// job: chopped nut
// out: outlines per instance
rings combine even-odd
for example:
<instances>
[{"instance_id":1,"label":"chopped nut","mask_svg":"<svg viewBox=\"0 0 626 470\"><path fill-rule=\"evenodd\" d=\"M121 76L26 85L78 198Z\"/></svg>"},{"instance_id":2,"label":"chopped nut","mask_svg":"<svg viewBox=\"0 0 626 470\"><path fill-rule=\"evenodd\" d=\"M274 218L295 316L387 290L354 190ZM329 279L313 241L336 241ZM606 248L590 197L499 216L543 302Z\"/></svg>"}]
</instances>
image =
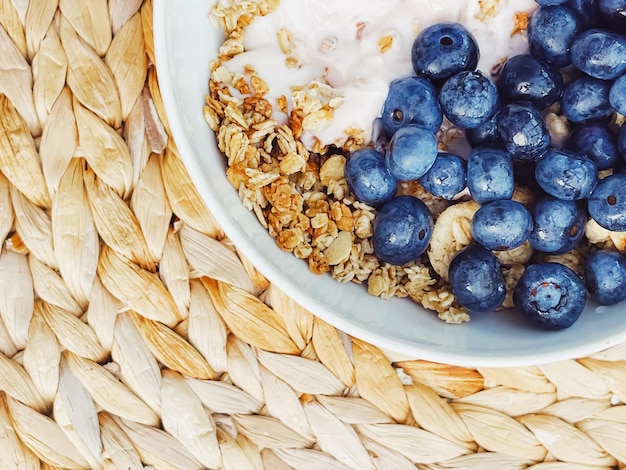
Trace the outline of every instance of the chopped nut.
<instances>
[{"instance_id":1,"label":"chopped nut","mask_svg":"<svg viewBox=\"0 0 626 470\"><path fill-rule=\"evenodd\" d=\"M366 23L361 21L359 22L357 22L356 27L357 31L356 32L356 39L359 40L362 38L363 30L365 29L366 25Z\"/></svg>"},{"instance_id":2,"label":"chopped nut","mask_svg":"<svg viewBox=\"0 0 626 470\"><path fill-rule=\"evenodd\" d=\"M333 180L340 180L344 178L345 172L346 158L342 155L333 155L326 160L322 165L319 172L320 179L322 183L327 186Z\"/></svg>"},{"instance_id":3,"label":"chopped nut","mask_svg":"<svg viewBox=\"0 0 626 470\"><path fill-rule=\"evenodd\" d=\"M610 231L609 235L611 240L618 251L625 253L626 251L626 232L622 231Z\"/></svg>"},{"instance_id":4,"label":"chopped nut","mask_svg":"<svg viewBox=\"0 0 626 470\"><path fill-rule=\"evenodd\" d=\"M287 114L288 110L288 106L287 99L285 95L281 95L276 99L276 103L277 109L278 109L285 114Z\"/></svg>"},{"instance_id":5,"label":"chopped nut","mask_svg":"<svg viewBox=\"0 0 626 470\"><path fill-rule=\"evenodd\" d=\"M330 266L339 264L347 260L350 256L352 245L352 236L350 232L346 231L341 231L334 240L324 252Z\"/></svg>"},{"instance_id":6,"label":"chopped nut","mask_svg":"<svg viewBox=\"0 0 626 470\"><path fill-rule=\"evenodd\" d=\"M511 33L511 37L517 34L522 34L526 33L528 26L528 13L524 12L517 12L514 16L514 27Z\"/></svg>"},{"instance_id":7,"label":"chopped nut","mask_svg":"<svg viewBox=\"0 0 626 470\"><path fill-rule=\"evenodd\" d=\"M248 97L244 100L243 104L244 110L248 112L252 112L258 114L258 116L252 116L253 119L260 119L260 122L256 122L255 124L262 124L271 118L272 114L272 107L270 102L263 98L259 94L254 96Z\"/></svg>"},{"instance_id":8,"label":"chopped nut","mask_svg":"<svg viewBox=\"0 0 626 470\"><path fill-rule=\"evenodd\" d=\"M302 124L303 116L301 110L294 109L290 114L289 126L292 132L294 137L298 138L302 135L303 129Z\"/></svg>"},{"instance_id":9,"label":"chopped nut","mask_svg":"<svg viewBox=\"0 0 626 470\"><path fill-rule=\"evenodd\" d=\"M338 38L335 36L328 36L324 38L323 38L321 42L319 47L319 51L323 53L327 53L336 50L338 42Z\"/></svg>"},{"instance_id":10,"label":"chopped nut","mask_svg":"<svg viewBox=\"0 0 626 470\"><path fill-rule=\"evenodd\" d=\"M561 147L569 135L570 131L569 126L569 122L565 116L560 116L552 112L548 112L545 117L545 121L549 131L551 139L555 146Z\"/></svg>"},{"instance_id":11,"label":"chopped nut","mask_svg":"<svg viewBox=\"0 0 626 470\"><path fill-rule=\"evenodd\" d=\"M601 248L615 248L611 239L611 232L598 224L593 218L589 218L585 228L585 236L591 244L596 245Z\"/></svg>"},{"instance_id":12,"label":"chopped nut","mask_svg":"<svg viewBox=\"0 0 626 470\"><path fill-rule=\"evenodd\" d=\"M336 109L338 108L343 104L345 100L343 96L335 96L329 100L328 105L331 108Z\"/></svg>"},{"instance_id":13,"label":"chopped nut","mask_svg":"<svg viewBox=\"0 0 626 470\"><path fill-rule=\"evenodd\" d=\"M252 86L257 94L263 95L269 92L269 87L266 82L259 77L257 76L252 76L250 80L250 82Z\"/></svg>"},{"instance_id":14,"label":"chopped nut","mask_svg":"<svg viewBox=\"0 0 626 470\"><path fill-rule=\"evenodd\" d=\"M292 54L292 46L291 44L293 39L293 35L290 31L285 28L280 28L277 32L277 36L278 44L283 54L288 55Z\"/></svg>"},{"instance_id":15,"label":"chopped nut","mask_svg":"<svg viewBox=\"0 0 626 470\"><path fill-rule=\"evenodd\" d=\"M513 193L512 200L516 201L524 205L529 210L534 204L534 195L532 191L528 188L523 186L516 186Z\"/></svg>"},{"instance_id":16,"label":"chopped nut","mask_svg":"<svg viewBox=\"0 0 626 470\"><path fill-rule=\"evenodd\" d=\"M498 78L502 68L508 59L508 57L503 57L493 65L490 71L490 75L493 79L497 79Z\"/></svg>"},{"instance_id":17,"label":"chopped nut","mask_svg":"<svg viewBox=\"0 0 626 470\"><path fill-rule=\"evenodd\" d=\"M298 68L300 67L300 63L299 60L294 57L288 57L285 59L285 63L288 68Z\"/></svg>"},{"instance_id":18,"label":"chopped nut","mask_svg":"<svg viewBox=\"0 0 626 470\"><path fill-rule=\"evenodd\" d=\"M245 95L249 94L250 92L250 88L248 84L243 76L239 76L235 78L234 77L232 84L233 88L235 88L240 94Z\"/></svg>"},{"instance_id":19,"label":"chopped nut","mask_svg":"<svg viewBox=\"0 0 626 470\"><path fill-rule=\"evenodd\" d=\"M391 49L393 45L393 36L391 35L386 35L379 38L377 45L378 43L378 49L380 53L384 53Z\"/></svg>"},{"instance_id":20,"label":"chopped nut","mask_svg":"<svg viewBox=\"0 0 626 470\"><path fill-rule=\"evenodd\" d=\"M479 12L475 16L475 18L481 21L496 17L501 7L500 0L478 0L479 6Z\"/></svg>"}]
</instances>

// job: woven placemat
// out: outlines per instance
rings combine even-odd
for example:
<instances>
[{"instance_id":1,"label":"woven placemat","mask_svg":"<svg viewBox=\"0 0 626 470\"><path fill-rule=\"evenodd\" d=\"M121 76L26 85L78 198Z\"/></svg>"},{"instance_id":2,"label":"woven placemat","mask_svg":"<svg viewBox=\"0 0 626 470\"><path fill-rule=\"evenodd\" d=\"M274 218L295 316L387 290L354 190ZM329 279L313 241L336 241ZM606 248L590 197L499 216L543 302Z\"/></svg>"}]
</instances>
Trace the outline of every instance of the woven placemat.
<instances>
[{"instance_id":1,"label":"woven placemat","mask_svg":"<svg viewBox=\"0 0 626 470\"><path fill-rule=\"evenodd\" d=\"M155 74L152 41L152 1L147 0L0 0L0 241L0 468L231 469L441 469L460 468L535 469L624 468L626 453L626 344L587 358L540 366L510 369L453 367L419 360L396 362L375 347L349 337L303 310L271 284L226 239L199 198L170 138Z\"/></svg>"}]
</instances>

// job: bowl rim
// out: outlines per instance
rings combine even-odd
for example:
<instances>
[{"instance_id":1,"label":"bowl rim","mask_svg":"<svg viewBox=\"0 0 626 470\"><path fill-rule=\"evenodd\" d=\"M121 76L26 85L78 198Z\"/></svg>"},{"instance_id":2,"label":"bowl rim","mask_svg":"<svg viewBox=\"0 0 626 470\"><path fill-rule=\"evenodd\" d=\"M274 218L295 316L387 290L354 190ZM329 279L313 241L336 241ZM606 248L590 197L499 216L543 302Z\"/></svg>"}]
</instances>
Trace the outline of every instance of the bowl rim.
<instances>
[{"instance_id":1,"label":"bowl rim","mask_svg":"<svg viewBox=\"0 0 626 470\"><path fill-rule=\"evenodd\" d=\"M170 129L181 157L199 194L226 235L242 253L270 282L275 284L292 299L308 311L342 331L350 335L377 346L390 355L403 359L422 359L434 362L464 367L497 367L528 366L554 362L587 356L617 345L626 340L626 330L583 345L545 353L533 353L522 356L511 356L499 357L496 350L491 354L462 356L457 353L451 353L425 348L417 344L398 338L391 339L386 336L364 328L336 314L323 303L301 291L297 285L287 276L283 275L271 266L260 253L247 243L236 224L222 211L210 209L220 206L220 201L201 179L203 173L182 125L182 120L176 100L173 77L169 71L168 47L166 37L166 4L175 0L154 0L153 9L153 30L154 48L158 82Z\"/></svg>"}]
</instances>

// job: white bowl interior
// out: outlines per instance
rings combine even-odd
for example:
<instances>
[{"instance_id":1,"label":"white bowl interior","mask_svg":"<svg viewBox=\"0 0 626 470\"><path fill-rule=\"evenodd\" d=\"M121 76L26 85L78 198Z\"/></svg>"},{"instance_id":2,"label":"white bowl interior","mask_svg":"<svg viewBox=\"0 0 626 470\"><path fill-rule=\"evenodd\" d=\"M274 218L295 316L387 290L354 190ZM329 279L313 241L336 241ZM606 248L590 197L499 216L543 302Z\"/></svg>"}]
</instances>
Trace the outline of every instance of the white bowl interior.
<instances>
[{"instance_id":1,"label":"white bowl interior","mask_svg":"<svg viewBox=\"0 0 626 470\"><path fill-rule=\"evenodd\" d=\"M557 332L540 331L526 325L515 311L473 315L471 322L461 325L445 325L434 314L405 299L380 300L367 294L365 287L351 283L339 284L328 276L318 276L309 272L306 263L279 249L251 212L243 208L236 192L225 177L225 162L217 148L214 135L203 118L202 109L208 87L209 63L216 55L223 36L209 21L208 12L213 2L206 0L154 0L154 34L159 82L171 129L183 159L202 197L228 236L259 270L297 302L321 318L350 334L390 351L410 357L464 366L515 366L536 364L583 356L626 340L626 306L598 307L589 304L577 323L569 329Z\"/></svg>"}]
</instances>

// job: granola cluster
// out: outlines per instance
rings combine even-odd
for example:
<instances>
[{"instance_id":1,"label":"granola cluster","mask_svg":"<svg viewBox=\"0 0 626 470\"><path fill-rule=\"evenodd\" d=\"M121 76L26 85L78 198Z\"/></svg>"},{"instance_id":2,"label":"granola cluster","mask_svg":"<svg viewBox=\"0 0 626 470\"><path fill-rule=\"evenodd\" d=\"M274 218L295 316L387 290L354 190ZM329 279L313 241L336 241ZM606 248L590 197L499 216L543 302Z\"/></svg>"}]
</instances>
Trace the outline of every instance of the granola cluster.
<instances>
[{"instance_id":1,"label":"granola cluster","mask_svg":"<svg viewBox=\"0 0 626 470\"><path fill-rule=\"evenodd\" d=\"M454 253L471 243L471 219L478 206L474 201L448 202L425 191L418 182L401 183L400 193L416 196L427 204L436 218L430 249L422 258L402 267L380 262L374 255L371 240L375 209L356 200L351 193L344 175L345 164L350 152L365 146L366 136L364 130L345 128L347 138L342 148L323 146L319 141L305 147L302 140L307 130L320 130L332 124L333 110L342 105L343 98L322 79L292 89L289 97L283 95L270 103L268 96L268 86L252 67L245 67L243 73L232 73L225 64L227 60L243 51L243 31L256 15L265 15L277 9L278 0L239 1L225 0L214 6L211 15L227 33L218 58L211 65L211 73L204 114L207 122L217 135L218 146L228 161L227 178L238 191L243 204L253 212L281 249L305 260L313 273L330 275L339 282L366 283L369 294L386 298L395 296L408 298L437 313L442 320L451 323L461 323L469 320L469 315L457 302L447 282L447 270ZM528 245L512 251L498 254L505 267L508 296L505 306L512 306L511 293L532 253ZM297 67L300 59L291 32L283 28L277 31L277 40L287 67ZM438 135L440 148L445 150L463 132L445 122ZM287 117L285 124L274 120L274 108ZM381 51L388 47L393 38L381 37L379 43ZM498 2L484 2L485 11L496 6ZM520 189L520 200L528 196ZM330 42L321 46L333 48Z\"/></svg>"}]
</instances>

